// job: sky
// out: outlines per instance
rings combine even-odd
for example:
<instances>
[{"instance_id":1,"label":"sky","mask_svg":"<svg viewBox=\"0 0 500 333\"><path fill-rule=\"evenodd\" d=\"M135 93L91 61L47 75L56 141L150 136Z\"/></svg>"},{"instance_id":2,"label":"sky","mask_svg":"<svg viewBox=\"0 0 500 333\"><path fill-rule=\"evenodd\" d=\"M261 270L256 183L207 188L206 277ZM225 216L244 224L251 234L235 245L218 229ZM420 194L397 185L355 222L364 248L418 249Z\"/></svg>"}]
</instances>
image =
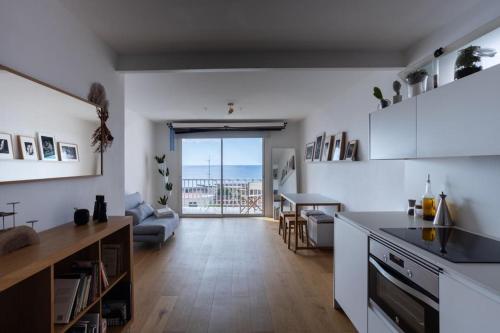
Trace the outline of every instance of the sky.
<instances>
[{"instance_id":1,"label":"sky","mask_svg":"<svg viewBox=\"0 0 500 333\"><path fill-rule=\"evenodd\" d=\"M224 165L262 165L262 138L229 138L223 139L224 155ZM182 139L182 159L183 165L208 165L208 160L210 157L211 165L220 165L221 155L221 139Z\"/></svg>"}]
</instances>

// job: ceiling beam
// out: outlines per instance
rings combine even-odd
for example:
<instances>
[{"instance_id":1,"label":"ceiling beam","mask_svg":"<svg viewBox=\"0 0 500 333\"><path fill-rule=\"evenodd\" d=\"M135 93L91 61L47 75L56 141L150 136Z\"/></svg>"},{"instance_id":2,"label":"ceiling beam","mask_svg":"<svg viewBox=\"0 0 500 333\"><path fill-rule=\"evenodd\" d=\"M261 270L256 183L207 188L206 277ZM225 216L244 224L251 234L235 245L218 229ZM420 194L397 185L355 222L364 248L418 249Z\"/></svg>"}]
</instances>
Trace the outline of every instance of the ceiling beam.
<instances>
[{"instance_id":1,"label":"ceiling beam","mask_svg":"<svg viewBox=\"0 0 500 333\"><path fill-rule=\"evenodd\" d=\"M116 70L125 72L134 71L181 70L220 69L280 68L381 68L404 67L405 63L403 54L398 52L366 51L368 52L356 51L263 51L258 52L191 52L171 53L159 55L124 55L117 57Z\"/></svg>"}]
</instances>

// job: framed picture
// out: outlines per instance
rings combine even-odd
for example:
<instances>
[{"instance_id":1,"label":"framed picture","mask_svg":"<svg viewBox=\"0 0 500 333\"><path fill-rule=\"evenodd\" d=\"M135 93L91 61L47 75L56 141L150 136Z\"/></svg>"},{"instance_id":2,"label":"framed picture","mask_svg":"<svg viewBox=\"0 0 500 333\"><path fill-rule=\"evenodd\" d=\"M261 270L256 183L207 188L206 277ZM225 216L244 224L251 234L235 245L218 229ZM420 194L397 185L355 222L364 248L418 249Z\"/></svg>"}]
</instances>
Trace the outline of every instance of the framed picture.
<instances>
[{"instance_id":1,"label":"framed picture","mask_svg":"<svg viewBox=\"0 0 500 333\"><path fill-rule=\"evenodd\" d=\"M19 143L19 147L21 154L22 159L27 160L38 160L38 154L36 145L36 141L34 137L24 136L18 136Z\"/></svg>"},{"instance_id":2,"label":"framed picture","mask_svg":"<svg viewBox=\"0 0 500 333\"><path fill-rule=\"evenodd\" d=\"M11 135L9 134L4 133L0 133L0 159L12 159L14 158L13 151Z\"/></svg>"},{"instance_id":3,"label":"framed picture","mask_svg":"<svg viewBox=\"0 0 500 333\"><path fill-rule=\"evenodd\" d=\"M345 155L345 159L348 160L352 161L356 161L357 148L358 144L358 140L351 140L347 145L347 147Z\"/></svg>"},{"instance_id":4,"label":"framed picture","mask_svg":"<svg viewBox=\"0 0 500 333\"><path fill-rule=\"evenodd\" d=\"M321 134L316 137L314 153L313 161L321 161L323 145L325 138L325 133Z\"/></svg>"},{"instance_id":5,"label":"framed picture","mask_svg":"<svg viewBox=\"0 0 500 333\"><path fill-rule=\"evenodd\" d=\"M305 161L313 161L315 144L316 143L312 142L306 144L305 155Z\"/></svg>"},{"instance_id":6,"label":"framed picture","mask_svg":"<svg viewBox=\"0 0 500 333\"><path fill-rule=\"evenodd\" d=\"M55 138L54 136L38 133L38 138L40 150L41 159L45 161L58 161L58 157L56 147L56 143Z\"/></svg>"},{"instance_id":7,"label":"framed picture","mask_svg":"<svg viewBox=\"0 0 500 333\"><path fill-rule=\"evenodd\" d=\"M68 162L74 162L79 161L78 146L75 144L65 143L61 143L61 142L57 145L59 145L59 153L61 160L61 161Z\"/></svg>"},{"instance_id":8,"label":"framed picture","mask_svg":"<svg viewBox=\"0 0 500 333\"><path fill-rule=\"evenodd\" d=\"M331 161L332 157L332 155L334 140L335 137L332 135L328 135L330 136L326 136L323 146L322 161Z\"/></svg>"},{"instance_id":9,"label":"framed picture","mask_svg":"<svg viewBox=\"0 0 500 333\"><path fill-rule=\"evenodd\" d=\"M344 159L345 145L345 132L341 132L336 135L335 136L335 142L333 150L333 160L342 160Z\"/></svg>"}]
</instances>

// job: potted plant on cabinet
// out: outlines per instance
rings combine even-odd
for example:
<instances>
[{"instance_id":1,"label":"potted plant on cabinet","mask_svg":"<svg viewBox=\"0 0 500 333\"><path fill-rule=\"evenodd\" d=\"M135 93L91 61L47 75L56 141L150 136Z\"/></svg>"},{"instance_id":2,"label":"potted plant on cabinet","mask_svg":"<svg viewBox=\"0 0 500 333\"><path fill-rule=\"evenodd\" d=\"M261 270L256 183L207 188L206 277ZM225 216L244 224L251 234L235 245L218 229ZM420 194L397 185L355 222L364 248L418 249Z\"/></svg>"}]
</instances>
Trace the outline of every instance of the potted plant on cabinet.
<instances>
[{"instance_id":1,"label":"potted plant on cabinet","mask_svg":"<svg viewBox=\"0 0 500 333\"><path fill-rule=\"evenodd\" d=\"M387 99L384 99L383 95L380 88L378 87L374 87L373 90L373 96L377 99L378 99L380 103L379 105L381 109L384 108L388 107L390 105L391 101Z\"/></svg>"},{"instance_id":2,"label":"potted plant on cabinet","mask_svg":"<svg viewBox=\"0 0 500 333\"><path fill-rule=\"evenodd\" d=\"M406 81L408 85L408 97L410 98L421 94L427 91L427 86L428 72L424 69L420 69L409 73L406 77Z\"/></svg>"}]
</instances>

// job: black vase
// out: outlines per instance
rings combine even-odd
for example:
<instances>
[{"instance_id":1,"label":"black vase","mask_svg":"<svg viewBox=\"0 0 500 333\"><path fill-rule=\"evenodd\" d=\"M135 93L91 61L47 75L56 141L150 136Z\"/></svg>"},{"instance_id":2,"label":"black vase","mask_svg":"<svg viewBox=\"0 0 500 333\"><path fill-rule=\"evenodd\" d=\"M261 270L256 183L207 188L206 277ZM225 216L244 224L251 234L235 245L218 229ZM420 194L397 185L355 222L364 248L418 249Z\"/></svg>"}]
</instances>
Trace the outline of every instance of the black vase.
<instances>
[{"instance_id":1,"label":"black vase","mask_svg":"<svg viewBox=\"0 0 500 333\"><path fill-rule=\"evenodd\" d=\"M88 223L90 218L90 215L89 210L85 209L76 209L74 215L74 223L77 225L84 225Z\"/></svg>"},{"instance_id":2,"label":"black vase","mask_svg":"<svg viewBox=\"0 0 500 333\"><path fill-rule=\"evenodd\" d=\"M97 195L94 207L93 220L99 222L106 222L108 221L107 214L107 203L104 201L105 199L103 195Z\"/></svg>"}]
</instances>

